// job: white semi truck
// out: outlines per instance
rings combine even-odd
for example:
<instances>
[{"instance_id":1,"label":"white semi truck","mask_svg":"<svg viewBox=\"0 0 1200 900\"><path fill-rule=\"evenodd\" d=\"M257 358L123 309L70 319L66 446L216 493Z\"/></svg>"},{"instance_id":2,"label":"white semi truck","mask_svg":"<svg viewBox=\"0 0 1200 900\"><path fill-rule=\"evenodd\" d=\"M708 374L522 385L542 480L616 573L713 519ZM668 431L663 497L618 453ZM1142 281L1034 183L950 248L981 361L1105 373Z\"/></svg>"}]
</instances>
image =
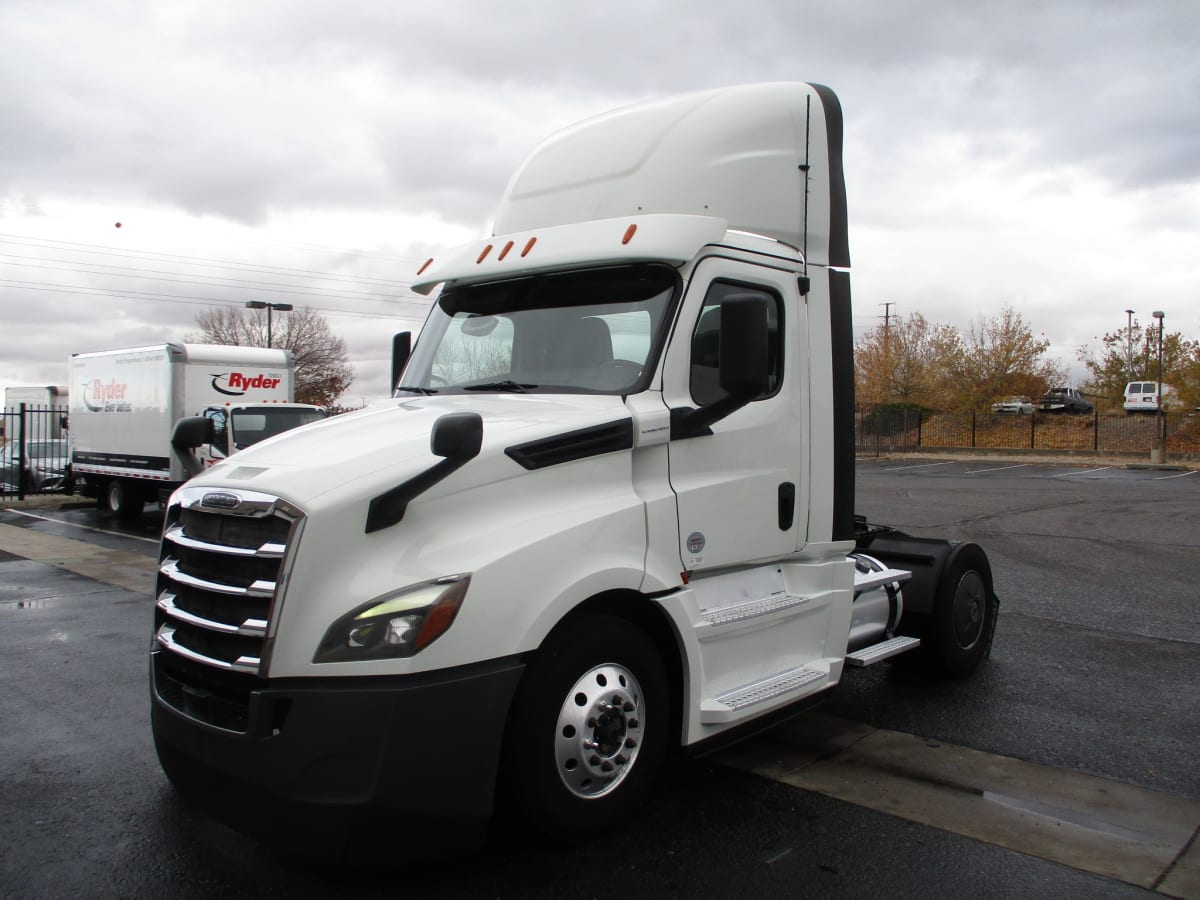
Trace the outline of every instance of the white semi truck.
<instances>
[{"instance_id":1,"label":"white semi truck","mask_svg":"<svg viewBox=\"0 0 1200 900\"><path fill-rule=\"evenodd\" d=\"M507 808L555 838L577 839L618 822L645 797L656 771L675 749L703 751L805 707L839 683L845 669L903 653L953 677L969 673L988 654L998 611L988 560L978 545L910 537L856 518L852 340L840 103L827 87L787 82L694 93L617 111L570 128L539 146L509 182L491 236L425 263L414 288L440 291L390 401L284 436L210 468L172 496L163 535L151 656L153 733L163 768L180 791L233 827L335 859L399 862L423 851L455 853L479 840L495 807ZM203 423L181 422L176 443L195 444Z\"/></svg>"},{"instance_id":2,"label":"white semi truck","mask_svg":"<svg viewBox=\"0 0 1200 900\"><path fill-rule=\"evenodd\" d=\"M322 407L294 403L293 360L289 350L179 343L76 354L70 358L69 481L73 489L97 499L100 507L124 519L139 516L145 503L167 495L200 468L222 460L238 450L293 427L325 417ZM181 454L171 446L173 428L181 418L199 414L207 424L200 453ZM195 458L197 470L185 468Z\"/></svg>"}]
</instances>

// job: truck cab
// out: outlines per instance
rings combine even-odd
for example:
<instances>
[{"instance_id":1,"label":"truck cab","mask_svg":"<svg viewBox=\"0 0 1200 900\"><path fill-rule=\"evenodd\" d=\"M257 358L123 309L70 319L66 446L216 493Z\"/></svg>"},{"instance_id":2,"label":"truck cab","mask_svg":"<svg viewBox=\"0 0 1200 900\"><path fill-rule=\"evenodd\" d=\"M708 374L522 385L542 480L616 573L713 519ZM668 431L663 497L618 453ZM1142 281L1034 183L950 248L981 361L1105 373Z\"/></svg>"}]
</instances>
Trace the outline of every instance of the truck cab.
<instances>
[{"instance_id":1,"label":"truck cab","mask_svg":"<svg viewBox=\"0 0 1200 900\"><path fill-rule=\"evenodd\" d=\"M577 840L620 822L641 802L672 747L700 752L813 701L840 682L845 669L911 653L948 675L965 676L988 654L998 606L986 557L976 545L911 538L854 516L853 368L840 104L827 87L780 83L689 94L592 119L545 141L510 181L492 234L423 264L413 289L437 295L411 356L401 352L394 398L249 448L199 474L171 497L163 533L151 657L153 730L163 770L192 801L244 831L343 861L401 840L408 853L455 852L482 839L494 808L506 808L557 839ZM177 443L198 445L202 428Z\"/></svg>"}]
</instances>

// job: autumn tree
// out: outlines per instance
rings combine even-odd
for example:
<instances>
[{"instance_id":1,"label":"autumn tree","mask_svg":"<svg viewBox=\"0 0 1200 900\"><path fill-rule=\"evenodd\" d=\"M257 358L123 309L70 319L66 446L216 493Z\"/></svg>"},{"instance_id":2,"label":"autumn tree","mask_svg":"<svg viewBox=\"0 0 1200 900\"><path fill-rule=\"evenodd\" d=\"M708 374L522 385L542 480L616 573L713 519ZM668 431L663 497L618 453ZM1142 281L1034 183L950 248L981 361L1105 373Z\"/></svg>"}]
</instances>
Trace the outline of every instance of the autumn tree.
<instances>
[{"instance_id":1,"label":"autumn tree","mask_svg":"<svg viewBox=\"0 0 1200 900\"><path fill-rule=\"evenodd\" d=\"M1099 347L1094 350L1089 346L1080 347L1077 356L1088 371L1088 379L1084 386L1085 390L1102 398L1115 408L1122 402L1126 383L1137 380L1154 381L1158 379L1158 325L1144 326L1135 321L1131 327L1102 335ZM1186 339L1179 332L1163 334L1163 381L1177 389L1185 405L1190 409L1200 405L1200 342Z\"/></svg>"},{"instance_id":2,"label":"autumn tree","mask_svg":"<svg viewBox=\"0 0 1200 900\"><path fill-rule=\"evenodd\" d=\"M1065 376L1059 363L1044 358L1050 341L1035 336L1023 317L1009 306L1005 306L1000 313L990 319L981 317L971 322L961 338L959 352L947 358L950 392L959 408L982 410L999 398L1014 395L1040 397L1053 382L1062 381Z\"/></svg>"},{"instance_id":3,"label":"autumn tree","mask_svg":"<svg viewBox=\"0 0 1200 900\"><path fill-rule=\"evenodd\" d=\"M301 308L293 311L276 315L271 320L271 346L292 351L295 367L295 402L331 406L353 381L354 375L344 340L334 335L326 318L309 308ZM268 347L267 318L264 310L245 310L235 307L216 307L198 315L195 319L201 330L199 334L189 334L186 340L198 343L261 347Z\"/></svg>"},{"instance_id":4,"label":"autumn tree","mask_svg":"<svg viewBox=\"0 0 1200 900\"><path fill-rule=\"evenodd\" d=\"M931 324L918 312L902 320L898 317L886 324L882 323L860 340L855 349L856 392L859 402L874 405L882 404L936 408L941 405L939 398L946 387L944 378L948 360L958 352L959 336L952 326Z\"/></svg>"}]
</instances>

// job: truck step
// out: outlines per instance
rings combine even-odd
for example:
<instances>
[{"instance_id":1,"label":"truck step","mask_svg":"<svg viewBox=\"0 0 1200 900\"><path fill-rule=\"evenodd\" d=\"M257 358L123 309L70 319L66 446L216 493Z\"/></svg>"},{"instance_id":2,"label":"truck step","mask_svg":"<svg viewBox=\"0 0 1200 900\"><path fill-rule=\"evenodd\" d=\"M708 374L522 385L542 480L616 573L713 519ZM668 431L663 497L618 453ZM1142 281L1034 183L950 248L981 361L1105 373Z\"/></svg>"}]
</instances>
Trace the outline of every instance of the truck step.
<instances>
[{"instance_id":1,"label":"truck step","mask_svg":"<svg viewBox=\"0 0 1200 900\"><path fill-rule=\"evenodd\" d=\"M738 624L752 619L777 613L807 604L812 600L806 596L779 594L756 600L730 606L706 610L702 614L702 621L711 626L721 626Z\"/></svg>"},{"instance_id":2,"label":"truck step","mask_svg":"<svg viewBox=\"0 0 1200 900\"><path fill-rule=\"evenodd\" d=\"M908 636L897 636L846 655L845 660L846 665L858 667L863 667L871 665L914 648L920 645L920 639Z\"/></svg>"},{"instance_id":3,"label":"truck step","mask_svg":"<svg viewBox=\"0 0 1200 900\"><path fill-rule=\"evenodd\" d=\"M770 700L818 681L828 680L827 672L800 666L759 681L736 688L702 704L701 721L708 723L729 721L737 718L737 713L747 708Z\"/></svg>"}]
</instances>

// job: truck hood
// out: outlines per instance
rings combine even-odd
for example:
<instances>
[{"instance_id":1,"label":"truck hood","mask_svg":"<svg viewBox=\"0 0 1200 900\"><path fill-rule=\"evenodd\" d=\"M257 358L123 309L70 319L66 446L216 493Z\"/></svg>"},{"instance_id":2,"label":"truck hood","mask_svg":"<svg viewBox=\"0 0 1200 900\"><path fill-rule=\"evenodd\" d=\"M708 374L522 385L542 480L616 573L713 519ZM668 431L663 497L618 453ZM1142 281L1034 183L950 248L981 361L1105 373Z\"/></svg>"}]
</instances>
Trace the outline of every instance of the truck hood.
<instances>
[{"instance_id":1,"label":"truck hood","mask_svg":"<svg viewBox=\"0 0 1200 900\"><path fill-rule=\"evenodd\" d=\"M271 493L310 509L328 503L374 497L441 461L430 450L431 429L440 416L455 412L475 412L483 418L483 440L481 453L435 492L462 490L479 484L517 476L525 470L504 453L506 448L581 429L628 419L630 415L620 396L505 394L432 396L378 401L366 409L293 430L246 449L188 482L192 486L223 486Z\"/></svg>"}]
</instances>

